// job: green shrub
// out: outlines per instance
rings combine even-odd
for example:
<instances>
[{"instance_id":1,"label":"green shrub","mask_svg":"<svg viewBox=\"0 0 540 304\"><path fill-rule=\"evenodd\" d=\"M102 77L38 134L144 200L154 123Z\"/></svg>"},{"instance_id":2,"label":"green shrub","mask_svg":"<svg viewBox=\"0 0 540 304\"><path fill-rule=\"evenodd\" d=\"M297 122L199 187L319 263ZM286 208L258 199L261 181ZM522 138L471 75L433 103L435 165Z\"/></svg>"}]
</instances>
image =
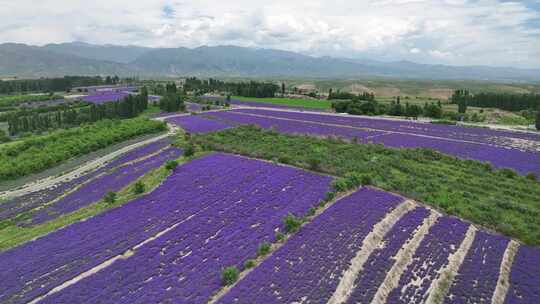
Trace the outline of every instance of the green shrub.
<instances>
[{"instance_id":1,"label":"green shrub","mask_svg":"<svg viewBox=\"0 0 540 304\"><path fill-rule=\"evenodd\" d=\"M518 176L518 175L514 170L507 168L503 168L498 171L498 173L502 176L503 176L507 178L514 178Z\"/></svg>"},{"instance_id":2,"label":"green shrub","mask_svg":"<svg viewBox=\"0 0 540 304\"><path fill-rule=\"evenodd\" d=\"M299 229L302 224L302 220L291 213L290 213L286 216L285 216L283 220L285 232L289 234L290 233L295 233Z\"/></svg>"},{"instance_id":3,"label":"green shrub","mask_svg":"<svg viewBox=\"0 0 540 304\"><path fill-rule=\"evenodd\" d=\"M244 262L244 268L247 269L253 268L255 265L255 261L253 259L249 259Z\"/></svg>"},{"instance_id":4,"label":"green shrub","mask_svg":"<svg viewBox=\"0 0 540 304\"><path fill-rule=\"evenodd\" d=\"M133 189L133 193L137 195L145 192L145 184L141 181L137 181L134 185Z\"/></svg>"},{"instance_id":5,"label":"green shrub","mask_svg":"<svg viewBox=\"0 0 540 304\"><path fill-rule=\"evenodd\" d=\"M326 192L324 200L327 202L328 202L334 199L336 194L335 192Z\"/></svg>"},{"instance_id":6,"label":"green shrub","mask_svg":"<svg viewBox=\"0 0 540 304\"><path fill-rule=\"evenodd\" d=\"M277 231L275 235L276 241L281 242L285 239L285 235L279 231Z\"/></svg>"},{"instance_id":7,"label":"green shrub","mask_svg":"<svg viewBox=\"0 0 540 304\"><path fill-rule=\"evenodd\" d=\"M178 161L174 160L170 160L166 162L165 167L168 170L172 170L176 168L179 164Z\"/></svg>"},{"instance_id":8,"label":"green shrub","mask_svg":"<svg viewBox=\"0 0 540 304\"><path fill-rule=\"evenodd\" d=\"M537 174L533 172L529 172L526 176L526 178L530 180L535 181L538 179Z\"/></svg>"},{"instance_id":9,"label":"green shrub","mask_svg":"<svg viewBox=\"0 0 540 304\"><path fill-rule=\"evenodd\" d=\"M194 145L190 143L185 148L183 152L183 155L186 157L190 157L194 155L195 153L195 149Z\"/></svg>"},{"instance_id":10,"label":"green shrub","mask_svg":"<svg viewBox=\"0 0 540 304\"><path fill-rule=\"evenodd\" d=\"M239 277L239 273L238 269L234 266L229 266L222 270L221 277L222 285L225 286L231 285L235 283L238 279Z\"/></svg>"},{"instance_id":11,"label":"green shrub","mask_svg":"<svg viewBox=\"0 0 540 304\"><path fill-rule=\"evenodd\" d=\"M321 169L321 160L317 158L311 158L309 159L308 160L308 165L310 170L315 171L320 171Z\"/></svg>"},{"instance_id":12,"label":"green shrub","mask_svg":"<svg viewBox=\"0 0 540 304\"><path fill-rule=\"evenodd\" d=\"M261 244L259 246L257 250L257 256L261 257L267 255L270 251L271 247L270 243L269 243L265 241Z\"/></svg>"},{"instance_id":13,"label":"green shrub","mask_svg":"<svg viewBox=\"0 0 540 304\"><path fill-rule=\"evenodd\" d=\"M114 192L110 191L105 195L104 200L106 203L111 204L115 203L115 202L117 198L117 194Z\"/></svg>"}]
</instances>

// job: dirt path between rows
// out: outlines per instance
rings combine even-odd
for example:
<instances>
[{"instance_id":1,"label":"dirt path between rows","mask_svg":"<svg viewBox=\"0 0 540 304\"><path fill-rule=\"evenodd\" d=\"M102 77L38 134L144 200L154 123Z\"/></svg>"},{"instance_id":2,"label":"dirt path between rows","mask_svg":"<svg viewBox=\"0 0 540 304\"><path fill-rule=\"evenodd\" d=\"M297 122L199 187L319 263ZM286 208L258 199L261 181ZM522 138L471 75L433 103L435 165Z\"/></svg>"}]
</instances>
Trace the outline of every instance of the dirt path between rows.
<instances>
[{"instance_id":1,"label":"dirt path between rows","mask_svg":"<svg viewBox=\"0 0 540 304\"><path fill-rule=\"evenodd\" d=\"M397 287L398 287L401 276L407 268L413 261L414 254L432 225L436 222L441 215L438 212L431 210L430 216L424 220L423 224L415 231L414 235L397 253L394 258L395 262L391 269L387 273L385 279L379 287L371 303L374 304L383 304L387 302L387 298L391 291Z\"/></svg>"},{"instance_id":2,"label":"dirt path between rows","mask_svg":"<svg viewBox=\"0 0 540 304\"><path fill-rule=\"evenodd\" d=\"M383 240L384 236L388 233L403 215L417 207L413 201L407 200L401 204L388 214L379 222L374 226L372 230L365 238L360 249L357 253L355 257L351 260L349 268L344 272L336 289L327 304L337 304L346 303L354 289L354 282L363 269L365 263L374 250L378 247Z\"/></svg>"}]
</instances>

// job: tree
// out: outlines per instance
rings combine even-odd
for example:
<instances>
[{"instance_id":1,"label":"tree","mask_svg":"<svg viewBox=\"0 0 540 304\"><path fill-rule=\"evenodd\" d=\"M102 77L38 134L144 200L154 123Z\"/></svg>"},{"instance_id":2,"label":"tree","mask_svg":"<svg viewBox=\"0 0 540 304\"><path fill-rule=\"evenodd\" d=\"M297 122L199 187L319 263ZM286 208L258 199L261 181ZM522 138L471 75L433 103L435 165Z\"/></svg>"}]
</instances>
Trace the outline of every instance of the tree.
<instances>
[{"instance_id":1,"label":"tree","mask_svg":"<svg viewBox=\"0 0 540 304\"><path fill-rule=\"evenodd\" d=\"M458 103L458 113L463 114L465 114L467 109L467 102L464 100L460 100Z\"/></svg>"},{"instance_id":2,"label":"tree","mask_svg":"<svg viewBox=\"0 0 540 304\"><path fill-rule=\"evenodd\" d=\"M281 91L283 97L285 94L285 84L283 81L281 85Z\"/></svg>"},{"instance_id":3,"label":"tree","mask_svg":"<svg viewBox=\"0 0 540 304\"><path fill-rule=\"evenodd\" d=\"M540 111L538 111L536 115L536 119L535 124L537 130L540 130Z\"/></svg>"}]
</instances>

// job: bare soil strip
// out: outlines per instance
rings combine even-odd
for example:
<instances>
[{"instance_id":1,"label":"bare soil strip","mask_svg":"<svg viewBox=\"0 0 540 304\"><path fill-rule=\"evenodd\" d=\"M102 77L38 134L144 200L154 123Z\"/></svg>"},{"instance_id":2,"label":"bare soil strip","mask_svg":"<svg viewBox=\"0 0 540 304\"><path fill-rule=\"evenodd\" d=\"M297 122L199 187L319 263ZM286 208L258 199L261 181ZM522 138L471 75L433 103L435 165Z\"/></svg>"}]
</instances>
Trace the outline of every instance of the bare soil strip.
<instances>
[{"instance_id":1,"label":"bare soil strip","mask_svg":"<svg viewBox=\"0 0 540 304\"><path fill-rule=\"evenodd\" d=\"M443 302L445 297L448 292L453 281L474 240L477 229L472 225L470 225L465 237L457 251L450 255L448 259L448 264L440 270L438 277L434 279L430 287L427 292L429 294L426 303L429 304L438 304Z\"/></svg>"},{"instance_id":2,"label":"bare soil strip","mask_svg":"<svg viewBox=\"0 0 540 304\"><path fill-rule=\"evenodd\" d=\"M363 271L363 266L371 254L381 243L384 237L392 228L401 217L408 212L416 208L416 204L412 200L407 200L401 204L391 212L387 214L385 218L375 225L372 230L363 241L362 246L353 259L351 260L349 268L344 272L338 285L332 296L329 300L328 304L336 304L345 303L352 293L354 283L360 272Z\"/></svg>"},{"instance_id":3,"label":"bare soil strip","mask_svg":"<svg viewBox=\"0 0 540 304\"><path fill-rule=\"evenodd\" d=\"M389 293L398 286L400 277L404 272L409 264L413 262L413 258L414 254L417 249L432 225L436 222L441 215L438 212L431 210L430 216L424 220L423 224L418 228L411 239L399 251L394 258L395 262L391 269L389 270L385 279L378 289L372 301L373 304L382 304L386 303Z\"/></svg>"},{"instance_id":4,"label":"bare soil strip","mask_svg":"<svg viewBox=\"0 0 540 304\"><path fill-rule=\"evenodd\" d=\"M511 268L516 254L518 250L520 245L515 240L510 240L510 241L504 253L500 268L500 272L496 287L493 295L491 303L494 304L503 304L507 294L509 288Z\"/></svg>"}]
</instances>

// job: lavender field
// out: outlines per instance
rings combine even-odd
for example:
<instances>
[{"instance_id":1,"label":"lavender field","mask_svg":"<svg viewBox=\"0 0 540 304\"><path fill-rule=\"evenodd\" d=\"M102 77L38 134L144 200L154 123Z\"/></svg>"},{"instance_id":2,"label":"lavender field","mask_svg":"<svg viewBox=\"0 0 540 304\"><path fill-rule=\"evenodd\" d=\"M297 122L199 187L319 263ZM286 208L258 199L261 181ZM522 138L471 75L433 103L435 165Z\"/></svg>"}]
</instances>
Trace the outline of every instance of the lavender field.
<instances>
[{"instance_id":1,"label":"lavender field","mask_svg":"<svg viewBox=\"0 0 540 304\"><path fill-rule=\"evenodd\" d=\"M254 255L259 244L274 239L274 229L281 227L281 218L290 212L299 215L303 214L323 197L329 186L330 178L326 176L316 175L297 169L276 166L268 163L222 154L214 154L191 162L178 168L160 187L148 195L84 222L78 223L6 252L0 254L0 272L11 274L0 283L0 303L24 303L36 298L67 280L125 252L131 248L135 254L124 261L117 261L108 268L59 292L45 298L44 302L58 303L79 302L118 302L133 296L144 299L146 303L176 298L195 303L203 303L220 285L219 273L222 267L241 264L247 258ZM173 282L181 282L178 288L169 288ZM122 272L136 266L138 271ZM154 240L150 238L162 232L160 236ZM139 292L131 294L136 288Z\"/></svg>"},{"instance_id":2,"label":"lavender field","mask_svg":"<svg viewBox=\"0 0 540 304\"><path fill-rule=\"evenodd\" d=\"M45 189L8 199L0 205L0 221L11 219L21 226L33 225L44 222L57 217L65 213L70 212L98 200L108 191L116 191L150 170L159 167L165 160L177 158L178 150L173 149L148 158L170 145L171 141L167 138L139 147L116 158L97 169L70 180L59 183ZM15 218L18 214L32 212L32 218L20 221ZM54 201L53 205L44 206ZM36 211L33 209L41 209Z\"/></svg>"},{"instance_id":3,"label":"lavender field","mask_svg":"<svg viewBox=\"0 0 540 304\"><path fill-rule=\"evenodd\" d=\"M540 134L523 133L476 128L468 128L456 126L432 124L370 118L365 118L284 111L275 111L255 109L241 109L230 111L204 114L204 116L216 118L228 124L255 124L265 128L273 128L278 131L290 134L306 134L316 136L326 136L333 135L338 136L361 143L378 143L395 148L429 148L464 159L470 159L488 162L499 168L511 168L524 175L531 172L540 175Z\"/></svg>"},{"instance_id":4,"label":"lavender field","mask_svg":"<svg viewBox=\"0 0 540 304\"><path fill-rule=\"evenodd\" d=\"M179 126L189 133L206 133L213 132L229 128L235 126L232 124L219 121L214 119L210 119L206 118L201 115L193 115L187 116L178 116L165 119L168 122Z\"/></svg>"}]
</instances>

